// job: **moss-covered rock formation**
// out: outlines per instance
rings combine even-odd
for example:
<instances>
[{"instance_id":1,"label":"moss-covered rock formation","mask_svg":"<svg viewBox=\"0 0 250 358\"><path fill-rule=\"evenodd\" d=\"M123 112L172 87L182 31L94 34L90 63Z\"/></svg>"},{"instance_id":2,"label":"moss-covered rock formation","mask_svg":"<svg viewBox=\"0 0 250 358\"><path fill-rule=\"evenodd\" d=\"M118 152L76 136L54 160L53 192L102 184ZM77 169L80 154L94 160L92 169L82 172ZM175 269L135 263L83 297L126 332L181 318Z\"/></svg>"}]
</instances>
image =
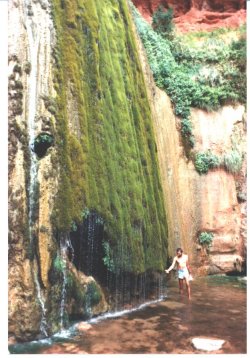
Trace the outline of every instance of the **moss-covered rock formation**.
<instances>
[{"instance_id":1,"label":"moss-covered rock formation","mask_svg":"<svg viewBox=\"0 0 250 358\"><path fill-rule=\"evenodd\" d=\"M55 208L52 214L54 228L61 232L70 231L72 224L81 224L85 209L94 210L104 219L106 235L116 270L120 270L139 273L149 269L163 270L167 255L167 227L158 168L157 151L151 119L151 114L140 64L131 27L131 21L126 1L82 0L53 0L53 17L57 35L57 44L54 52L55 64L55 77L54 81L57 94L52 103L57 122L57 134L54 141L58 149L58 164L61 168L59 188ZM74 102L74 111L69 103L71 98Z\"/></svg>"},{"instance_id":2,"label":"moss-covered rock formation","mask_svg":"<svg viewBox=\"0 0 250 358\"><path fill-rule=\"evenodd\" d=\"M9 30L11 40L9 44L9 148L9 188L10 244L9 259L9 333L14 340L25 341L50 335L65 326L70 318L84 318L104 312L119 301L120 306L133 299L140 303L151 295L159 296L158 287L162 281L161 274L167 259L168 236L165 212L152 119L146 88L135 42L127 1L83 0L52 0L46 2L9 2L10 23ZM94 258L89 261L89 251Z\"/></svg>"}]
</instances>

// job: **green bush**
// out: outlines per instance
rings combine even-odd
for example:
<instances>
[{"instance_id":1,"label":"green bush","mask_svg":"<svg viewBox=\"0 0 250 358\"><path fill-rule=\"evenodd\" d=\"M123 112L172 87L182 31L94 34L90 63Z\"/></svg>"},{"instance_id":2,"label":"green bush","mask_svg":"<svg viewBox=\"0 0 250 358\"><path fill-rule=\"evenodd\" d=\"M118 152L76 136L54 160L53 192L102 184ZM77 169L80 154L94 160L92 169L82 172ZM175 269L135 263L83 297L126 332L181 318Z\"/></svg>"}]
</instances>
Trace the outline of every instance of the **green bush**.
<instances>
[{"instance_id":1,"label":"green bush","mask_svg":"<svg viewBox=\"0 0 250 358\"><path fill-rule=\"evenodd\" d=\"M211 246L214 235L213 233L209 232L202 232L199 236L199 243L202 245L209 247Z\"/></svg>"},{"instance_id":2,"label":"green bush","mask_svg":"<svg viewBox=\"0 0 250 358\"><path fill-rule=\"evenodd\" d=\"M181 130L182 134L186 137L189 137L192 133L192 124L190 120L185 118L183 120L182 118L181 125Z\"/></svg>"},{"instance_id":3,"label":"green bush","mask_svg":"<svg viewBox=\"0 0 250 358\"><path fill-rule=\"evenodd\" d=\"M209 151L205 152L197 153L195 159L195 167L198 173L201 174L206 174L209 170L219 166L220 164L219 158L215 155L213 154Z\"/></svg>"},{"instance_id":4,"label":"green bush","mask_svg":"<svg viewBox=\"0 0 250 358\"><path fill-rule=\"evenodd\" d=\"M163 37L171 39L173 36L173 30L174 26L173 21L173 9L171 8L170 7L167 11L161 4L155 12L154 12L152 20L152 25L154 29L157 33L160 33Z\"/></svg>"},{"instance_id":5,"label":"green bush","mask_svg":"<svg viewBox=\"0 0 250 358\"><path fill-rule=\"evenodd\" d=\"M243 159L243 155L236 149L232 149L232 150L224 155L223 159L223 163L227 171L234 174L239 173L242 167Z\"/></svg>"},{"instance_id":6,"label":"green bush","mask_svg":"<svg viewBox=\"0 0 250 358\"><path fill-rule=\"evenodd\" d=\"M175 114L180 117L183 121L181 128L181 132L185 140L190 137L189 141L190 145L193 141L190 119L190 108L195 107L210 111L219 109L223 104L246 103L246 51L245 30L242 28L238 30L242 37L237 41L230 43L226 42L221 36L225 36L230 31L236 31L229 29L217 30L213 32L205 33L199 33L184 35L178 37L166 38L162 29L161 19L168 14L161 9L154 14L153 26L155 31L149 25L141 16L132 3L130 3L138 33L146 50L147 56L156 84L168 93L175 108ZM202 45L199 45L198 37L203 39ZM159 20L157 29L157 18ZM167 15L171 18L170 14Z\"/></svg>"}]
</instances>

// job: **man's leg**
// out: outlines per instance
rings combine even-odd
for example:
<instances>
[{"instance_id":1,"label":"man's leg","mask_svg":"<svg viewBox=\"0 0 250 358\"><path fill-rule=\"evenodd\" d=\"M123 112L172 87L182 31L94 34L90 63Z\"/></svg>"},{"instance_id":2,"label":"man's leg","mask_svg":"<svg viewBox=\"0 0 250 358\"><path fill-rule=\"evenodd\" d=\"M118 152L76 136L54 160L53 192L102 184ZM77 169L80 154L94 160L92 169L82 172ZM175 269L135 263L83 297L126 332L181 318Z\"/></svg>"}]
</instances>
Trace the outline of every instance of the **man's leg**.
<instances>
[{"instance_id":1,"label":"man's leg","mask_svg":"<svg viewBox=\"0 0 250 358\"><path fill-rule=\"evenodd\" d=\"M191 298L191 292L189 280L186 278L185 277L185 282L187 290L187 294L189 299Z\"/></svg>"},{"instance_id":2,"label":"man's leg","mask_svg":"<svg viewBox=\"0 0 250 358\"><path fill-rule=\"evenodd\" d=\"M179 290L181 295L183 295L183 279L179 279Z\"/></svg>"}]
</instances>

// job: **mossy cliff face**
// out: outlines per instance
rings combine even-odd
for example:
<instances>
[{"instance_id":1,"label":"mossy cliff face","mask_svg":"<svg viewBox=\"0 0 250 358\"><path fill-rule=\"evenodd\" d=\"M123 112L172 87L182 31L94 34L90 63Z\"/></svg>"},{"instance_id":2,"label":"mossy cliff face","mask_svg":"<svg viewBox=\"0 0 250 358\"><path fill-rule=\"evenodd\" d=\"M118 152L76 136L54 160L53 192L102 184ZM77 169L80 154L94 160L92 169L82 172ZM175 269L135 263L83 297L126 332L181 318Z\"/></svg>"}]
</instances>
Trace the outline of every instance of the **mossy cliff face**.
<instances>
[{"instance_id":1,"label":"mossy cliff face","mask_svg":"<svg viewBox=\"0 0 250 358\"><path fill-rule=\"evenodd\" d=\"M105 229L115 265L117 269L140 273L148 269L163 269L167 254L167 232L161 186L158 171L157 152L151 120L151 114L143 77L131 27L131 22L126 1L112 1L108 3L103 1L66 1L53 1L53 16L57 34L57 45L55 51L56 68L54 81L57 92L56 102L57 108L56 116L58 127L57 141L58 149L58 163L61 167L59 190L53 216L55 227L60 231L69 231L73 221L78 225L81 221L84 208L96 211L105 221ZM68 100L73 97L73 102Z\"/></svg>"},{"instance_id":2,"label":"mossy cliff face","mask_svg":"<svg viewBox=\"0 0 250 358\"><path fill-rule=\"evenodd\" d=\"M131 26L131 20L126 1L59 0L47 1L32 1L14 0L9 2L10 23L9 28L9 190L10 239L9 264L9 331L16 339L26 341L41 335L41 321L46 320L45 329L49 335L61 328L62 308L66 316L85 317L90 309L93 315L106 311L108 306L100 286L91 278L78 271L62 252L62 245L66 245L68 234L74 227L81 227L87 212L95 212L104 224L105 246L108 250L108 257L102 257L112 263L113 273L127 272L133 274L141 274L146 271L163 270L166 262L168 233L158 165L157 151L152 124L151 112L139 59ZM31 176L32 162L31 145L37 156L35 178ZM29 143L31 136L35 138L33 143ZM33 47L32 37L38 47ZM29 199L32 191L32 203Z\"/></svg>"}]
</instances>

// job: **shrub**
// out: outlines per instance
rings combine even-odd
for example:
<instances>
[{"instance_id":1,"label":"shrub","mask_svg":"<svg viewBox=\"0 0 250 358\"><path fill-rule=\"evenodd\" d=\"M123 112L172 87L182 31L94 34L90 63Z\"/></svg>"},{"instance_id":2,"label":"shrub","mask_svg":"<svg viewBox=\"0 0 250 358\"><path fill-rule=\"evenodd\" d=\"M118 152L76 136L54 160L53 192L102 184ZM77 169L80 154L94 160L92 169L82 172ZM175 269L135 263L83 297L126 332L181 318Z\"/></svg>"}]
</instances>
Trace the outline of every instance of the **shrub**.
<instances>
[{"instance_id":1,"label":"shrub","mask_svg":"<svg viewBox=\"0 0 250 358\"><path fill-rule=\"evenodd\" d=\"M168 30L173 35L171 27L171 11L164 11L162 6L154 13L153 20L153 30L148 23L146 23L133 5L131 4L132 10L138 33L142 41L146 51L148 59L156 84L165 91L170 97L175 109L175 114L180 117L183 121L181 128L181 132L185 140L189 137L189 144L194 143L191 127L190 118L190 107L196 107L209 111L218 109L223 105L237 102L246 103L246 48L245 31L243 27L241 30L241 39L230 44L226 43L221 36L232 30L228 29L218 30L208 33L182 35L182 38L172 36L165 36ZM201 46L199 41L195 40L200 37L203 41ZM167 28L167 21L170 21L170 28Z\"/></svg>"},{"instance_id":2,"label":"shrub","mask_svg":"<svg viewBox=\"0 0 250 358\"><path fill-rule=\"evenodd\" d=\"M155 12L154 11L152 22L153 27L156 32L161 34L164 37L169 38L169 39L173 37L173 27L174 29L173 20L173 10L174 9L170 8L166 11L162 5L161 4Z\"/></svg>"},{"instance_id":3,"label":"shrub","mask_svg":"<svg viewBox=\"0 0 250 358\"><path fill-rule=\"evenodd\" d=\"M194 148L195 144L195 137L192 135L190 135L188 139L189 144L191 148Z\"/></svg>"},{"instance_id":4,"label":"shrub","mask_svg":"<svg viewBox=\"0 0 250 358\"><path fill-rule=\"evenodd\" d=\"M199 236L199 243L202 245L209 247L211 246L214 235L213 233L209 232L202 232Z\"/></svg>"},{"instance_id":5,"label":"shrub","mask_svg":"<svg viewBox=\"0 0 250 358\"><path fill-rule=\"evenodd\" d=\"M201 174L206 174L209 170L210 169L217 167L220 165L220 162L218 157L210 152L211 151L209 151L205 152L197 153L195 159L195 167L198 173Z\"/></svg>"},{"instance_id":6,"label":"shrub","mask_svg":"<svg viewBox=\"0 0 250 358\"><path fill-rule=\"evenodd\" d=\"M236 149L232 149L231 151L224 155L223 159L223 163L227 171L234 174L235 174L241 171L243 160L243 155Z\"/></svg>"},{"instance_id":7,"label":"shrub","mask_svg":"<svg viewBox=\"0 0 250 358\"><path fill-rule=\"evenodd\" d=\"M190 120L185 118L181 121L181 131L182 133L185 137L189 137L192 133L192 125Z\"/></svg>"}]
</instances>

